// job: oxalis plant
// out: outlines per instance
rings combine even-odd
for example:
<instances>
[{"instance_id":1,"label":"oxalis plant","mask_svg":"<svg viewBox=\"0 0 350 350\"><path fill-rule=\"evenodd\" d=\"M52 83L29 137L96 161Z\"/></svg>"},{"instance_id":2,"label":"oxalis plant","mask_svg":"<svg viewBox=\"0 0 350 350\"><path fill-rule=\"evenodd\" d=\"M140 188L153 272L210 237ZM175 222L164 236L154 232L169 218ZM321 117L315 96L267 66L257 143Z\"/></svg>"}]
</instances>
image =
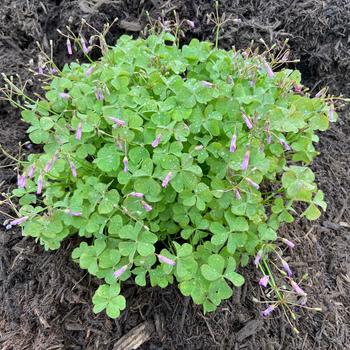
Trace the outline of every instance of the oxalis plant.
<instances>
[{"instance_id":1,"label":"oxalis plant","mask_svg":"<svg viewBox=\"0 0 350 350\"><path fill-rule=\"evenodd\" d=\"M23 170L18 177L18 186L7 199L19 198L18 218L9 220L8 227L20 225L24 236L32 236L48 250L58 249L63 240L74 235L81 237L81 244L72 251L73 260L102 282L92 298L95 313L105 309L109 317L116 318L127 305L121 290L122 282L132 278L138 286L164 287L176 282L182 294L190 297L207 312L214 311L222 301L232 296L234 288L242 286L244 278L237 270L253 261L263 274L259 285L274 289L278 300L270 303L262 313L266 316L285 300L272 275L267 258L268 254L275 254L275 265L290 288L289 292L302 299L306 294L295 280L278 244L278 240L292 248L294 244L278 233L279 227L299 216L315 221L326 206L322 191L318 190L313 172L308 166L317 154L314 145L318 140L315 130L325 131L337 117L331 97L323 89L313 98L301 87L299 71L287 69L272 70L286 60L286 55L274 58L269 52L254 54L250 51L222 50L196 39L179 49L176 37L169 33L163 33L136 40L123 35L114 47L104 46L103 55L97 62L67 64L61 69L42 70L45 94L34 101L26 96L21 118L29 124L28 135L32 143L43 145L43 151L18 162ZM79 45L88 57L90 48L83 38L75 38L75 48ZM9 92L16 89L7 77L7 97L17 104ZM74 47L68 36L67 43L70 55ZM298 306L306 303L294 301Z\"/></svg>"}]
</instances>

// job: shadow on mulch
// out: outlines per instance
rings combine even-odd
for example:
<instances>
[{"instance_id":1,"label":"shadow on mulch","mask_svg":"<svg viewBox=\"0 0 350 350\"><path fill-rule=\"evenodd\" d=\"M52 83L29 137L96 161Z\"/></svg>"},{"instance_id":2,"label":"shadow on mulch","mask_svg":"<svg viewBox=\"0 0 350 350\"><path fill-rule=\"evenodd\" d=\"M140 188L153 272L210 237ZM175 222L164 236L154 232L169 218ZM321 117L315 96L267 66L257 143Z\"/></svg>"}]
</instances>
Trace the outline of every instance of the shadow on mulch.
<instances>
[{"instance_id":1,"label":"shadow on mulch","mask_svg":"<svg viewBox=\"0 0 350 350\"><path fill-rule=\"evenodd\" d=\"M321 153L312 166L320 186L326 195L328 210L317 222L311 223L301 220L282 229L298 244L290 255L289 263L300 276L305 273L310 274L306 288L309 305L322 307L323 313L301 312L297 321L301 334L297 336L292 334L282 313L276 312L268 319L260 319L258 305L253 303L253 297L260 298L260 291L256 286L258 277L252 269L245 270L249 281L214 313L203 316L201 309L182 296L174 286L163 289L140 288L130 283L123 285L129 306L118 320L111 320L105 314L93 315L91 307L91 296L97 285L96 281L70 261L70 253L74 246L74 240L67 241L59 251L46 252L31 239L22 238L19 232L0 232L0 346L1 350L111 349L119 338L145 320L154 321L155 331L151 339L141 347L145 350L192 349L284 349L349 349L350 298L349 231L340 224L350 222L350 217L348 192L350 188L349 146L350 128L350 108L341 111L339 122L321 136L318 148ZM242 20L238 25L224 25L219 44L224 48L245 48L262 37L267 44L282 43L287 37L294 57L302 59L297 66L302 72L305 84L315 91L325 85L330 86L331 92L350 95L350 5L347 0L325 1L294 1L280 0L254 1L222 1L220 12ZM125 32L137 36L146 23L146 10L155 19L162 13L169 17L175 9L182 18L192 19L197 27L185 33L184 43L195 37L202 39L213 39L212 26L206 23L206 15L213 11L212 1L160 0L97 1L39 0L4 0L0 12L0 70L8 74L18 74L24 79L30 78L27 68L36 66L38 57L35 41L42 42L47 48L50 38L55 41L55 56L59 65L66 61L64 41L58 38L55 28L63 28L67 24L76 29L82 16L98 28L117 17L121 19L109 34L110 43ZM3 102L0 106L1 144L14 155L18 154L19 143L27 140L25 133L26 125L19 120L19 111ZM12 167L1 168L0 185L3 192L15 185L16 177ZM31 80L28 85L29 91L38 89L37 81ZM0 165L10 165L11 161L0 155Z\"/></svg>"}]
</instances>

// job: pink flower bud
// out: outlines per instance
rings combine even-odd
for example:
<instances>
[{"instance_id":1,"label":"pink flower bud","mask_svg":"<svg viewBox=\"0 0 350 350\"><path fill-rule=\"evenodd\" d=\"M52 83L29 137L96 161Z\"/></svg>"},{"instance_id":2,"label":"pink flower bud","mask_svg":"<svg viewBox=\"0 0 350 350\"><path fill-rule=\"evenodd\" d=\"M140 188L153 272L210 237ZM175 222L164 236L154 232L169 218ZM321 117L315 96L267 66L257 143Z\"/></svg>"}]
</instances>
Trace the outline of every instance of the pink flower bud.
<instances>
[{"instance_id":1,"label":"pink flower bud","mask_svg":"<svg viewBox=\"0 0 350 350\"><path fill-rule=\"evenodd\" d=\"M73 177L77 177L77 173L76 168L73 162L68 163L70 164L70 166L71 172Z\"/></svg>"},{"instance_id":2,"label":"pink flower bud","mask_svg":"<svg viewBox=\"0 0 350 350\"><path fill-rule=\"evenodd\" d=\"M54 164L58 158L58 152L56 151L52 158L50 159L52 160L49 160L44 169L44 172L49 172L51 171Z\"/></svg>"},{"instance_id":3,"label":"pink flower bud","mask_svg":"<svg viewBox=\"0 0 350 350\"><path fill-rule=\"evenodd\" d=\"M199 151L203 149L205 147L202 145L197 145L197 147L196 145L194 149L197 151Z\"/></svg>"},{"instance_id":4,"label":"pink flower bud","mask_svg":"<svg viewBox=\"0 0 350 350\"><path fill-rule=\"evenodd\" d=\"M269 78L273 78L274 74L274 73L269 64L264 60L264 65L267 73L269 77Z\"/></svg>"},{"instance_id":5,"label":"pink flower bud","mask_svg":"<svg viewBox=\"0 0 350 350\"><path fill-rule=\"evenodd\" d=\"M41 173L38 178L37 190L36 192L37 194L41 194L42 193L43 183L43 177Z\"/></svg>"},{"instance_id":6,"label":"pink flower bud","mask_svg":"<svg viewBox=\"0 0 350 350\"><path fill-rule=\"evenodd\" d=\"M297 93L301 93L302 91L302 86L300 85L294 85L294 91Z\"/></svg>"},{"instance_id":7,"label":"pink flower bud","mask_svg":"<svg viewBox=\"0 0 350 350\"><path fill-rule=\"evenodd\" d=\"M295 244L289 240L285 238L281 238L282 241L290 248L294 248L295 246Z\"/></svg>"},{"instance_id":8,"label":"pink flower bud","mask_svg":"<svg viewBox=\"0 0 350 350\"><path fill-rule=\"evenodd\" d=\"M68 55L72 55L73 54L72 49L72 47L71 42L69 38L68 37L66 43Z\"/></svg>"},{"instance_id":9,"label":"pink flower bud","mask_svg":"<svg viewBox=\"0 0 350 350\"><path fill-rule=\"evenodd\" d=\"M186 20L187 24L193 29L195 28L195 23L194 22L190 20Z\"/></svg>"},{"instance_id":10,"label":"pink flower bud","mask_svg":"<svg viewBox=\"0 0 350 350\"><path fill-rule=\"evenodd\" d=\"M125 121L114 117L110 117L110 119L116 124L113 126L114 128L119 127L123 127L127 124L126 123Z\"/></svg>"},{"instance_id":11,"label":"pink flower bud","mask_svg":"<svg viewBox=\"0 0 350 350\"><path fill-rule=\"evenodd\" d=\"M287 142L280 138L279 139L279 143L283 146L286 151L290 151L291 149Z\"/></svg>"},{"instance_id":12,"label":"pink flower bud","mask_svg":"<svg viewBox=\"0 0 350 350\"><path fill-rule=\"evenodd\" d=\"M115 278L118 278L127 270L128 266L129 265L125 265L123 266L114 272L113 274Z\"/></svg>"},{"instance_id":13,"label":"pink flower bud","mask_svg":"<svg viewBox=\"0 0 350 350\"><path fill-rule=\"evenodd\" d=\"M263 276L259 281L259 284L260 286L267 287L268 281L269 283L269 278L271 278L267 275Z\"/></svg>"},{"instance_id":14,"label":"pink flower bud","mask_svg":"<svg viewBox=\"0 0 350 350\"><path fill-rule=\"evenodd\" d=\"M237 137L236 134L234 134L231 139L230 147L230 151L231 153L235 152L236 148L236 141Z\"/></svg>"},{"instance_id":15,"label":"pink flower bud","mask_svg":"<svg viewBox=\"0 0 350 350\"><path fill-rule=\"evenodd\" d=\"M17 182L18 187L21 188L25 188L26 186L26 178L25 174L21 175L18 175Z\"/></svg>"},{"instance_id":16,"label":"pink flower bud","mask_svg":"<svg viewBox=\"0 0 350 350\"><path fill-rule=\"evenodd\" d=\"M249 117L244 113L242 113L242 116L248 129L252 129L253 127L253 125Z\"/></svg>"},{"instance_id":17,"label":"pink flower bud","mask_svg":"<svg viewBox=\"0 0 350 350\"><path fill-rule=\"evenodd\" d=\"M159 260L160 261L164 263L169 265L174 266L176 265L176 262L173 260L162 255L158 254L156 254Z\"/></svg>"},{"instance_id":18,"label":"pink flower bud","mask_svg":"<svg viewBox=\"0 0 350 350\"><path fill-rule=\"evenodd\" d=\"M247 170L249 164L250 154L250 150L247 150L244 156L243 163L242 161L241 168L243 170Z\"/></svg>"},{"instance_id":19,"label":"pink flower bud","mask_svg":"<svg viewBox=\"0 0 350 350\"><path fill-rule=\"evenodd\" d=\"M151 144L153 148L155 148L159 145L161 138L161 134L158 134Z\"/></svg>"},{"instance_id":20,"label":"pink flower bud","mask_svg":"<svg viewBox=\"0 0 350 350\"><path fill-rule=\"evenodd\" d=\"M68 215L76 217L80 217L82 214L82 212L73 211L70 209L66 209L65 211Z\"/></svg>"},{"instance_id":21,"label":"pink flower bud","mask_svg":"<svg viewBox=\"0 0 350 350\"><path fill-rule=\"evenodd\" d=\"M165 188L169 185L168 184L172 177L172 172L170 171L166 176L162 183L162 187Z\"/></svg>"},{"instance_id":22,"label":"pink flower bud","mask_svg":"<svg viewBox=\"0 0 350 350\"><path fill-rule=\"evenodd\" d=\"M147 203L143 201L141 203L144 209L148 212L152 211L153 207L152 209L152 206Z\"/></svg>"},{"instance_id":23,"label":"pink flower bud","mask_svg":"<svg viewBox=\"0 0 350 350\"><path fill-rule=\"evenodd\" d=\"M293 274L288 264L285 260L282 259L282 265L285 271L286 271L288 276L291 277Z\"/></svg>"},{"instance_id":24,"label":"pink flower bud","mask_svg":"<svg viewBox=\"0 0 350 350\"><path fill-rule=\"evenodd\" d=\"M296 293L301 296L306 296L307 294L305 292L295 281L291 280L290 279L290 283Z\"/></svg>"},{"instance_id":25,"label":"pink flower bud","mask_svg":"<svg viewBox=\"0 0 350 350\"><path fill-rule=\"evenodd\" d=\"M210 88L214 86L214 84L207 81L201 81L202 86L205 87Z\"/></svg>"},{"instance_id":26,"label":"pink flower bud","mask_svg":"<svg viewBox=\"0 0 350 350\"><path fill-rule=\"evenodd\" d=\"M266 317L272 313L274 311L275 307L274 305L270 305L268 308L261 312L261 315L265 317Z\"/></svg>"},{"instance_id":27,"label":"pink flower bud","mask_svg":"<svg viewBox=\"0 0 350 350\"><path fill-rule=\"evenodd\" d=\"M139 192L132 192L128 195L135 198L143 198L144 196L144 194Z\"/></svg>"},{"instance_id":28,"label":"pink flower bud","mask_svg":"<svg viewBox=\"0 0 350 350\"><path fill-rule=\"evenodd\" d=\"M123 159L124 168L124 172L127 173L128 171L128 158L125 156Z\"/></svg>"},{"instance_id":29,"label":"pink flower bud","mask_svg":"<svg viewBox=\"0 0 350 350\"><path fill-rule=\"evenodd\" d=\"M259 185L252 180L248 178L244 179L252 186L258 190L260 188Z\"/></svg>"},{"instance_id":30,"label":"pink flower bud","mask_svg":"<svg viewBox=\"0 0 350 350\"><path fill-rule=\"evenodd\" d=\"M63 92L58 95L63 99L68 100L70 97L71 96L67 93Z\"/></svg>"},{"instance_id":31,"label":"pink flower bud","mask_svg":"<svg viewBox=\"0 0 350 350\"><path fill-rule=\"evenodd\" d=\"M236 199L239 200L241 199L241 195L239 189L236 189L234 190Z\"/></svg>"},{"instance_id":32,"label":"pink flower bud","mask_svg":"<svg viewBox=\"0 0 350 350\"><path fill-rule=\"evenodd\" d=\"M9 225L13 226L22 224L23 223L27 220L28 220L28 216L23 216L23 217L16 219L10 222Z\"/></svg>"},{"instance_id":33,"label":"pink flower bud","mask_svg":"<svg viewBox=\"0 0 350 350\"><path fill-rule=\"evenodd\" d=\"M76 133L76 137L75 135L76 140L80 141L82 136L82 123L79 123Z\"/></svg>"},{"instance_id":34,"label":"pink flower bud","mask_svg":"<svg viewBox=\"0 0 350 350\"><path fill-rule=\"evenodd\" d=\"M323 95L323 91L325 90L321 89L318 93L315 94L315 98L318 98L322 96Z\"/></svg>"},{"instance_id":35,"label":"pink flower bud","mask_svg":"<svg viewBox=\"0 0 350 350\"><path fill-rule=\"evenodd\" d=\"M35 167L34 163L30 168L28 172L28 177L31 178L34 176L36 167Z\"/></svg>"},{"instance_id":36,"label":"pink flower bud","mask_svg":"<svg viewBox=\"0 0 350 350\"><path fill-rule=\"evenodd\" d=\"M92 67L91 65L85 72L85 76L88 77L93 73L94 69L93 65Z\"/></svg>"}]
</instances>

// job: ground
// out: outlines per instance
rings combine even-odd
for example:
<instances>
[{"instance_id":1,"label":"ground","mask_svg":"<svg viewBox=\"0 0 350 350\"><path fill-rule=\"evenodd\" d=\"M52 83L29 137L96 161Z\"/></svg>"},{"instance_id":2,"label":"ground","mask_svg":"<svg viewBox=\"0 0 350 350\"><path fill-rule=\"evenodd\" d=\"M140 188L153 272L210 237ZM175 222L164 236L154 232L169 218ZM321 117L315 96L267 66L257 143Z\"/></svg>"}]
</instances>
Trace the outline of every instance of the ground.
<instances>
[{"instance_id":1,"label":"ground","mask_svg":"<svg viewBox=\"0 0 350 350\"><path fill-rule=\"evenodd\" d=\"M339 122L321 135L318 147L320 154L312 166L320 186L325 193L328 206L327 212L315 223L300 220L283 228L286 234L298 244L289 257L289 264L300 274L309 273L305 288L308 294L308 305L322 307L323 312L301 311L296 322L301 332L298 336L292 332L281 312L275 312L269 319L262 319L259 314L259 305L252 300L264 298L257 286L258 277L253 268L247 269L248 282L214 313L203 316L201 309L182 296L174 285L165 289L139 288L130 282L123 287L129 306L118 320L111 320L105 314L93 315L91 307L91 296L98 283L71 261L70 253L76 243L72 240L65 243L60 251L46 252L31 239L22 239L20 232L0 230L0 348L4 350L103 349L112 350L118 339L145 320L155 323L155 330L150 340L141 346L145 350L192 349L226 349L273 350L350 349L350 279L349 248L350 230L347 226L350 222L349 196L350 184L350 109L348 105L339 112ZM104 22L119 18L108 36L109 43L125 32L138 36L147 23L146 10L152 19L162 15L170 17L175 9L180 17L194 20L195 28L186 30L183 42L187 42L193 37L204 39L213 39L213 24L207 24L206 15L213 11L213 1L177 0L171 1L149 0L89 0L76 1L60 0L2 0L0 11L0 72L20 75L23 80L30 79L26 88L31 93L39 90L38 82L31 78L28 68L36 66L38 58L37 40L47 48L50 40L54 40L54 58L61 67L67 59L63 42L55 28L64 29L67 24L76 30L82 17L100 29ZM350 96L350 3L346 0L323 1L251 0L235 0L220 2L220 13L241 21L224 25L220 38L220 47L246 48L253 40L258 47L262 37L267 44L280 43L287 39L293 57L301 60L296 66L302 72L304 84L316 92L327 84L332 94ZM20 121L19 111L5 102L0 102L0 143L12 155L18 155L19 143L27 140L25 124ZM0 179L1 193L15 187L16 174L12 167L3 167L13 162L0 154Z\"/></svg>"}]
</instances>

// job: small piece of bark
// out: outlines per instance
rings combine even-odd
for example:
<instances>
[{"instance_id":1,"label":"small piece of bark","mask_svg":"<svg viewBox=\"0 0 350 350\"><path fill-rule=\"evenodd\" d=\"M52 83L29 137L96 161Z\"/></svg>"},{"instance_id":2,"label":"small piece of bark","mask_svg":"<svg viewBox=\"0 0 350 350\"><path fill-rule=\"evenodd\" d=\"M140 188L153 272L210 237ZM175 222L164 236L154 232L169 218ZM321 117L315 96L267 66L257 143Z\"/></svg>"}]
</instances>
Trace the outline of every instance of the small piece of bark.
<instances>
[{"instance_id":1,"label":"small piece of bark","mask_svg":"<svg viewBox=\"0 0 350 350\"><path fill-rule=\"evenodd\" d=\"M143 344L150 339L152 334L154 331L154 326L152 322L147 321L141 324L140 324L131 330L117 341L112 350L135 350L139 348Z\"/></svg>"},{"instance_id":2,"label":"small piece of bark","mask_svg":"<svg viewBox=\"0 0 350 350\"><path fill-rule=\"evenodd\" d=\"M119 25L119 27L127 31L138 32L142 30L143 29L142 25L138 22L135 21L131 22L124 20L120 20Z\"/></svg>"},{"instance_id":3,"label":"small piece of bark","mask_svg":"<svg viewBox=\"0 0 350 350\"><path fill-rule=\"evenodd\" d=\"M251 336L256 333L262 328L263 324L263 320L261 319L257 319L249 321L248 321L246 325L241 329L237 332L236 337L237 341L240 342L241 342L248 337Z\"/></svg>"}]
</instances>

